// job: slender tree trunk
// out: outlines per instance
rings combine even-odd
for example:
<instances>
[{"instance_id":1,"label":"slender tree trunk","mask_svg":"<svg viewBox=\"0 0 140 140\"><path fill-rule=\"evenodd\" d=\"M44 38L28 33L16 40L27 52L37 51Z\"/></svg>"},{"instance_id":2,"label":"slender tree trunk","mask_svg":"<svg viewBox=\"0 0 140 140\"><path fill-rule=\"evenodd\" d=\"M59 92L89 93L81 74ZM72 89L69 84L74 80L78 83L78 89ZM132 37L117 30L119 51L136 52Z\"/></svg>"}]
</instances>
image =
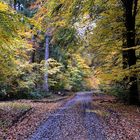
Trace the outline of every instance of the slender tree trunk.
<instances>
[{"instance_id":1,"label":"slender tree trunk","mask_svg":"<svg viewBox=\"0 0 140 140\"><path fill-rule=\"evenodd\" d=\"M13 2L14 1L10 0L9 3L12 8L15 8L13 6Z\"/></svg>"},{"instance_id":2,"label":"slender tree trunk","mask_svg":"<svg viewBox=\"0 0 140 140\"><path fill-rule=\"evenodd\" d=\"M14 8L16 11L17 0L14 0Z\"/></svg>"},{"instance_id":3,"label":"slender tree trunk","mask_svg":"<svg viewBox=\"0 0 140 140\"><path fill-rule=\"evenodd\" d=\"M35 51L34 49L31 55L31 58L30 63L34 63L35 61Z\"/></svg>"},{"instance_id":4,"label":"slender tree trunk","mask_svg":"<svg viewBox=\"0 0 140 140\"><path fill-rule=\"evenodd\" d=\"M125 39L126 41L125 46L126 48L130 48L135 46L135 23L136 19L137 9L138 0L122 0L124 8L125 8L125 24L126 30ZM129 91L129 103L132 104L138 104L139 98L137 82L137 74L134 74L130 76L130 81L131 85ZM136 65L136 57L135 50L133 49L129 49L128 51L124 51L123 54L123 67L124 69L128 67L130 68L131 67L135 65Z\"/></svg>"},{"instance_id":5,"label":"slender tree trunk","mask_svg":"<svg viewBox=\"0 0 140 140\"><path fill-rule=\"evenodd\" d=\"M45 67L48 67L47 61L49 58L49 49L50 41L50 37L48 36L46 36L45 49L45 59L46 63L45 61ZM49 90L48 77L48 72L46 72L44 76L44 91L48 92Z\"/></svg>"},{"instance_id":6,"label":"slender tree trunk","mask_svg":"<svg viewBox=\"0 0 140 140\"><path fill-rule=\"evenodd\" d=\"M35 61L36 48L35 50L36 46L35 44L36 40L36 36L34 34L32 37L32 41L31 39L33 47L33 51L31 52L30 63L34 63Z\"/></svg>"},{"instance_id":7,"label":"slender tree trunk","mask_svg":"<svg viewBox=\"0 0 140 140\"><path fill-rule=\"evenodd\" d=\"M19 1L18 3L18 11L20 11L21 10L20 3Z\"/></svg>"}]
</instances>

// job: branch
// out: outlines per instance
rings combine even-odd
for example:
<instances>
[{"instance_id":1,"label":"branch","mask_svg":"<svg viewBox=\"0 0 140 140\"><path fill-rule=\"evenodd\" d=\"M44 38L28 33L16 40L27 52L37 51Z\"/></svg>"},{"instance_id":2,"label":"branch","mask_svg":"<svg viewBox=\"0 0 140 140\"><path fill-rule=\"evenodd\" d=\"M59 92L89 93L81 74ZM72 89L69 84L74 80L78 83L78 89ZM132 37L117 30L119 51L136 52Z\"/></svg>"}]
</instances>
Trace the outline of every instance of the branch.
<instances>
[{"instance_id":1,"label":"branch","mask_svg":"<svg viewBox=\"0 0 140 140\"><path fill-rule=\"evenodd\" d=\"M122 51L135 50L139 49L140 48L140 44L139 46L137 46L129 48L123 48Z\"/></svg>"}]
</instances>

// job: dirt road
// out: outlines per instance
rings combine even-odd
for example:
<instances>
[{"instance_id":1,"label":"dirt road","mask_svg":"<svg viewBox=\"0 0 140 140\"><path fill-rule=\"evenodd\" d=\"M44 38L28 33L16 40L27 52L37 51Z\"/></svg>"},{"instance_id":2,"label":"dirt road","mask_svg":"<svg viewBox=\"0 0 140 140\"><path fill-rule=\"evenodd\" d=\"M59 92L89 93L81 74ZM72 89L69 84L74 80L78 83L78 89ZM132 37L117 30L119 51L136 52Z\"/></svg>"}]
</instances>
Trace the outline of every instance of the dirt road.
<instances>
[{"instance_id":1,"label":"dirt road","mask_svg":"<svg viewBox=\"0 0 140 140\"><path fill-rule=\"evenodd\" d=\"M29 139L30 140L106 140L104 132L104 130L102 122L98 116L94 113L89 110L91 110L92 92L78 92L75 97L70 100L62 107L58 109L55 113L50 115L49 119L41 125L40 126L36 131Z\"/></svg>"}]
</instances>

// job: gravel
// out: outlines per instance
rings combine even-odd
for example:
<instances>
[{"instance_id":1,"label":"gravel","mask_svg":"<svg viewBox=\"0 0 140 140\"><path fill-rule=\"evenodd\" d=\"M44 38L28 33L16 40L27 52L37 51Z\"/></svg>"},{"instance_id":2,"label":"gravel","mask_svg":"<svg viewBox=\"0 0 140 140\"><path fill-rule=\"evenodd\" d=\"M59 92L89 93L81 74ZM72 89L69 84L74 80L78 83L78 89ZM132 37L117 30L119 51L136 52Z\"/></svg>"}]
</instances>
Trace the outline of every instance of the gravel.
<instances>
[{"instance_id":1,"label":"gravel","mask_svg":"<svg viewBox=\"0 0 140 140\"><path fill-rule=\"evenodd\" d=\"M49 119L46 121L42 123L42 124L28 140L95 140L106 140L103 127L103 124L99 117L95 113L88 111L91 110L92 94L91 92L84 92L80 93L77 93L77 94L74 98L70 100L62 107L55 113L50 115Z\"/></svg>"}]
</instances>

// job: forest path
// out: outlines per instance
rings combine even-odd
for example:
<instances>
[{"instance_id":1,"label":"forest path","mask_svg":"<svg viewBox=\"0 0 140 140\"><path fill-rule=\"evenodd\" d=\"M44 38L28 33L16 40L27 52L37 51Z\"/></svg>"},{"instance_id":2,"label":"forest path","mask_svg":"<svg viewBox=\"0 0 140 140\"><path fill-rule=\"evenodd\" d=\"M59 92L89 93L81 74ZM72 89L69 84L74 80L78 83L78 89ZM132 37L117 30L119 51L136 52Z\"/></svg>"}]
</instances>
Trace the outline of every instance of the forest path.
<instances>
[{"instance_id":1,"label":"forest path","mask_svg":"<svg viewBox=\"0 0 140 140\"><path fill-rule=\"evenodd\" d=\"M49 119L40 126L36 131L29 139L30 140L105 140L104 130L102 126L102 123L99 117L95 113L91 111L94 107L91 105L93 92L78 92L75 97L66 102L64 106L58 109L54 114L50 115Z\"/></svg>"}]
</instances>

